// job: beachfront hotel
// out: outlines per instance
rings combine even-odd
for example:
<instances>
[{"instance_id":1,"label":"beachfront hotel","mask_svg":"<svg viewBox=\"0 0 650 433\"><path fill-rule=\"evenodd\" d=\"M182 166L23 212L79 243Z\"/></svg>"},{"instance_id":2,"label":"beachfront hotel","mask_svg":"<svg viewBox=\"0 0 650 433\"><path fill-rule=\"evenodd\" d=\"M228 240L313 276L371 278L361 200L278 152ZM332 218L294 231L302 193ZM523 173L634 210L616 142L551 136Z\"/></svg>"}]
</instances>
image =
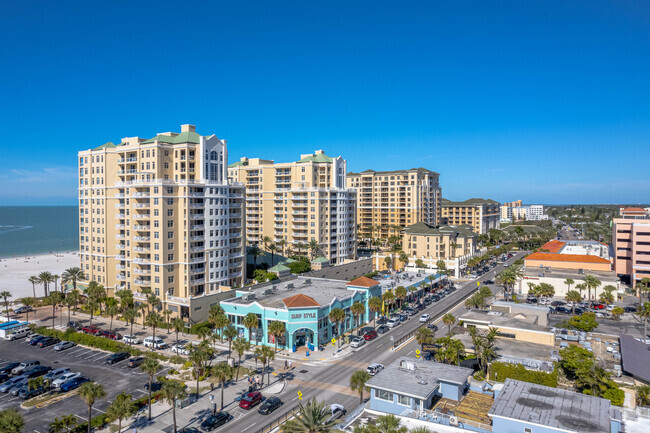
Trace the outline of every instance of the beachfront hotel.
<instances>
[{"instance_id":1,"label":"beachfront hotel","mask_svg":"<svg viewBox=\"0 0 650 433\"><path fill-rule=\"evenodd\" d=\"M326 155L321 149L312 154L301 155L299 161L282 163L256 158L242 158L228 167L228 178L246 185L246 239L249 244L262 245L264 237L268 237L275 242L286 242L287 247L294 249L296 244L306 244L313 240L319 243L320 253L333 265L356 259L356 191L346 188L346 160L339 156L335 158Z\"/></svg>"},{"instance_id":2,"label":"beachfront hotel","mask_svg":"<svg viewBox=\"0 0 650 433\"><path fill-rule=\"evenodd\" d=\"M430 225L439 225L441 216L441 188L439 184L439 174L424 168L415 168L407 170L379 171L367 170L360 173L348 173L347 186L357 190L357 222L359 229L366 236L377 238L387 238L392 234L398 236L400 229L419 222L423 222Z\"/></svg>"},{"instance_id":3,"label":"beachfront hotel","mask_svg":"<svg viewBox=\"0 0 650 433\"><path fill-rule=\"evenodd\" d=\"M174 315L196 321L206 317L213 295L243 284L245 256L244 187L227 181L227 143L214 135L204 136L197 134L193 125L182 125L180 133L169 132L161 133L150 139L135 137L124 138L118 144L108 143L95 148L79 152L79 221L81 266L89 280L97 281L110 291L126 288L133 292L136 300L142 301L146 298L141 292L150 289Z\"/></svg>"}]
</instances>

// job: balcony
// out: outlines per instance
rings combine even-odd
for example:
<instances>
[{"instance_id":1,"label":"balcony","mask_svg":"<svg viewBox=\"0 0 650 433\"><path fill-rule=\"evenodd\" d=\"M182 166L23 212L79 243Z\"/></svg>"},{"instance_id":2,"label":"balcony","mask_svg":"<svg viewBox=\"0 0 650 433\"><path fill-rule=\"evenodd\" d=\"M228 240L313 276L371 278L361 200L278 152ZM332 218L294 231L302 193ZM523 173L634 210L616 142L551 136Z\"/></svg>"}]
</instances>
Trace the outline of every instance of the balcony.
<instances>
[{"instance_id":1,"label":"balcony","mask_svg":"<svg viewBox=\"0 0 650 433\"><path fill-rule=\"evenodd\" d=\"M126 275L121 273L119 274L117 274L116 277L117 280L124 281L126 280Z\"/></svg>"},{"instance_id":2,"label":"balcony","mask_svg":"<svg viewBox=\"0 0 650 433\"><path fill-rule=\"evenodd\" d=\"M204 240L204 236L191 236L190 239L192 241L202 241Z\"/></svg>"},{"instance_id":3,"label":"balcony","mask_svg":"<svg viewBox=\"0 0 650 433\"><path fill-rule=\"evenodd\" d=\"M191 285L193 285L205 283L205 278L199 278L201 279L197 279L191 280Z\"/></svg>"},{"instance_id":4,"label":"balcony","mask_svg":"<svg viewBox=\"0 0 650 433\"><path fill-rule=\"evenodd\" d=\"M123 224L116 224L115 227L117 229L124 229L126 226Z\"/></svg>"},{"instance_id":5,"label":"balcony","mask_svg":"<svg viewBox=\"0 0 650 433\"><path fill-rule=\"evenodd\" d=\"M149 259L139 258L135 258L137 259L133 259L132 262L138 264L151 264L150 260Z\"/></svg>"},{"instance_id":6,"label":"balcony","mask_svg":"<svg viewBox=\"0 0 650 433\"><path fill-rule=\"evenodd\" d=\"M190 303L189 299L168 295L166 298L167 302L184 305L189 305Z\"/></svg>"},{"instance_id":7,"label":"balcony","mask_svg":"<svg viewBox=\"0 0 650 433\"><path fill-rule=\"evenodd\" d=\"M115 215L117 219L123 219L127 216L123 213L120 213Z\"/></svg>"},{"instance_id":8,"label":"balcony","mask_svg":"<svg viewBox=\"0 0 650 433\"><path fill-rule=\"evenodd\" d=\"M150 194L147 192L137 192L133 194L133 197L138 198L148 198Z\"/></svg>"},{"instance_id":9,"label":"balcony","mask_svg":"<svg viewBox=\"0 0 650 433\"><path fill-rule=\"evenodd\" d=\"M151 269L135 269L133 272L138 275L150 275L151 273Z\"/></svg>"},{"instance_id":10,"label":"balcony","mask_svg":"<svg viewBox=\"0 0 650 433\"><path fill-rule=\"evenodd\" d=\"M117 193L115 196L115 198L125 198L125 193Z\"/></svg>"},{"instance_id":11,"label":"balcony","mask_svg":"<svg viewBox=\"0 0 650 433\"><path fill-rule=\"evenodd\" d=\"M144 219L150 219L151 215L147 213L145 214L135 214L131 216L135 219L141 220Z\"/></svg>"},{"instance_id":12,"label":"balcony","mask_svg":"<svg viewBox=\"0 0 650 433\"><path fill-rule=\"evenodd\" d=\"M118 264L117 266L116 264L116 270L124 270L127 268L125 267L127 266L123 265Z\"/></svg>"},{"instance_id":13,"label":"balcony","mask_svg":"<svg viewBox=\"0 0 650 433\"><path fill-rule=\"evenodd\" d=\"M118 159L118 163L132 162L136 162L137 161L137 157L127 157L129 158L124 158Z\"/></svg>"},{"instance_id":14,"label":"balcony","mask_svg":"<svg viewBox=\"0 0 650 433\"><path fill-rule=\"evenodd\" d=\"M142 286L151 286L151 280L139 279L135 279L134 282L134 284Z\"/></svg>"},{"instance_id":15,"label":"balcony","mask_svg":"<svg viewBox=\"0 0 650 433\"><path fill-rule=\"evenodd\" d=\"M204 195L201 191L201 193L194 192L189 194L190 197L202 197L200 198L204 197Z\"/></svg>"},{"instance_id":16,"label":"balcony","mask_svg":"<svg viewBox=\"0 0 650 433\"><path fill-rule=\"evenodd\" d=\"M138 246L133 248L134 251L140 253L147 253L151 251L152 250L148 247L142 247Z\"/></svg>"},{"instance_id":17,"label":"balcony","mask_svg":"<svg viewBox=\"0 0 650 433\"><path fill-rule=\"evenodd\" d=\"M191 247L190 250L192 252L203 252L205 250L205 246L198 246L196 247Z\"/></svg>"},{"instance_id":18,"label":"balcony","mask_svg":"<svg viewBox=\"0 0 650 433\"><path fill-rule=\"evenodd\" d=\"M204 213L192 213L194 214L190 214L190 219L203 219L204 217Z\"/></svg>"},{"instance_id":19,"label":"balcony","mask_svg":"<svg viewBox=\"0 0 650 433\"><path fill-rule=\"evenodd\" d=\"M115 206L116 209L123 209L127 206L123 203L116 203Z\"/></svg>"},{"instance_id":20,"label":"balcony","mask_svg":"<svg viewBox=\"0 0 650 433\"><path fill-rule=\"evenodd\" d=\"M194 225L190 226L190 230L202 230L204 229L204 225L200 224L201 225Z\"/></svg>"},{"instance_id":21,"label":"balcony","mask_svg":"<svg viewBox=\"0 0 650 433\"><path fill-rule=\"evenodd\" d=\"M135 291L136 292L131 292L133 293L133 297L140 300L147 300L147 295L143 293Z\"/></svg>"},{"instance_id":22,"label":"balcony","mask_svg":"<svg viewBox=\"0 0 650 433\"><path fill-rule=\"evenodd\" d=\"M203 273L205 272L205 268L201 267L202 268L191 268L190 271L191 274L196 274Z\"/></svg>"},{"instance_id":23,"label":"balcony","mask_svg":"<svg viewBox=\"0 0 650 433\"><path fill-rule=\"evenodd\" d=\"M116 239L125 239L126 235L125 237L125 234L117 234L115 235Z\"/></svg>"},{"instance_id":24,"label":"balcony","mask_svg":"<svg viewBox=\"0 0 650 433\"><path fill-rule=\"evenodd\" d=\"M148 242L150 241L150 237L148 236L135 236L134 239L135 241L140 242Z\"/></svg>"},{"instance_id":25,"label":"balcony","mask_svg":"<svg viewBox=\"0 0 650 433\"><path fill-rule=\"evenodd\" d=\"M138 231L150 231L150 225L134 225L134 229Z\"/></svg>"},{"instance_id":26,"label":"balcony","mask_svg":"<svg viewBox=\"0 0 650 433\"><path fill-rule=\"evenodd\" d=\"M148 203L135 203L133 206L134 208L139 209L145 209L150 208L150 204Z\"/></svg>"},{"instance_id":27,"label":"balcony","mask_svg":"<svg viewBox=\"0 0 650 433\"><path fill-rule=\"evenodd\" d=\"M126 260L126 256L124 255L117 255L114 257L118 260Z\"/></svg>"},{"instance_id":28,"label":"balcony","mask_svg":"<svg viewBox=\"0 0 650 433\"><path fill-rule=\"evenodd\" d=\"M116 245L116 249L122 250L125 249L125 244L121 243L117 244Z\"/></svg>"}]
</instances>

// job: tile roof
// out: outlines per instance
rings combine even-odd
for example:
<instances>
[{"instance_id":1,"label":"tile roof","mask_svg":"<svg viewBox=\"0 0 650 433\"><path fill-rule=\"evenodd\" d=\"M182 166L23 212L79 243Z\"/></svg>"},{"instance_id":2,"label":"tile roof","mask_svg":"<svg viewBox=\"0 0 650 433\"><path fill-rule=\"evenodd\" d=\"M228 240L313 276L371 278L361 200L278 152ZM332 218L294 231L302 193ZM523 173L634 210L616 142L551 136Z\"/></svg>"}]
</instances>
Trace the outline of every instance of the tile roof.
<instances>
[{"instance_id":1,"label":"tile roof","mask_svg":"<svg viewBox=\"0 0 650 433\"><path fill-rule=\"evenodd\" d=\"M536 252L526 257L525 260L539 260L548 261L569 262L590 263L594 263L611 264L611 261L597 256L589 255L567 254L546 253L542 252Z\"/></svg>"},{"instance_id":2,"label":"tile roof","mask_svg":"<svg viewBox=\"0 0 650 433\"><path fill-rule=\"evenodd\" d=\"M324 163L328 163L333 162L333 158L328 156L323 153L313 155L302 158L299 162L311 162Z\"/></svg>"},{"instance_id":3,"label":"tile roof","mask_svg":"<svg viewBox=\"0 0 650 433\"><path fill-rule=\"evenodd\" d=\"M379 282L370 278L363 276L346 283L347 286L365 287L370 288L370 287L374 287L381 284Z\"/></svg>"},{"instance_id":4,"label":"tile roof","mask_svg":"<svg viewBox=\"0 0 650 433\"><path fill-rule=\"evenodd\" d=\"M548 252L553 253L557 253L564 247L565 243L565 242L560 241L556 240L551 240L542 246L541 249L548 250Z\"/></svg>"},{"instance_id":5,"label":"tile roof","mask_svg":"<svg viewBox=\"0 0 650 433\"><path fill-rule=\"evenodd\" d=\"M609 400L586 395L581 393L554 388L506 378L505 384L489 410L488 415L516 420L526 424L534 424L547 427L565 432L573 432L610 433L610 411L611 405Z\"/></svg>"},{"instance_id":6,"label":"tile roof","mask_svg":"<svg viewBox=\"0 0 650 433\"><path fill-rule=\"evenodd\" d=\"M322 256L316 258L311 261L313 263L323 263L328 262L330 261L326 258Z\"/></svg>"},{"instance_id":7,"label":"tile roof","mask_svg":"<svg viewBox=\"0 0 650 433\"><path fill-rule=\"evenodd\" d=\"M399 170L385 171L377 171L370 169L364 171L359 173L355 172L348 172L347 175L350 176L357 176L363 174L371 174L373 173L378 175L397 174L401 174L414 172L425 173L440 174L434 171L421 167L418 168L415 168Z\"/></svg>"},{"instance_id":8,"label":"tile roof","mask_svg":"<svg viewBox=\"0 0 650 433\"><path fill-rule=\"evenodd\" d=\"M93 149L94 150L99 150L101 149L108 148L108 149L117 147L118 146L111 142L108 142L104 144Z\"/></svg>"},{"instance_id":9,"label":"tile roof","mask_svg":"<svg viewBox=\"0 0 650 433\"><path fill-rule=\"evenodd\" d=\"M632 207L628 208L624 208L620 211L625 212L645 212L647 211L643 208L635 207Z\"/></svg>"},{"instance_id":10,"label":"tile roof","mask_svg":"<svg viewBox=\"0 0 650 433\"><path fill-rule=\"evenodd\" d=\"M289 308L314 307L320 306L320 304L313 298L309 296L302 294L298 294L284 299L282 301L288 309Z\"/></svg>"},{"instance_id":11,"label":"tile roof","mask_svg":"<svg viewBox=\"0 0 650 433\"><path fill-rule=\"evenodd\" d=\"M156 141L173 144L184 143L192 143L196 144L200 143L200 139L201 137L197 132L186 131L174 136L160 134L150 139L143 142L143 144L154 143L152 142Z\"/></svg>"},{"instance_id":12,"label":"tile roof","mask_svg":"<svg viewBox=\"0 0 650 433\"><path fill-rule=\"evenodd\" d=\"M279 272L290 271L290 268L281 264L280 264L273 266L274 267L268 269L269 272Z\"/></svg>"},{"instance_id":13,"label":"tile roof","mask_svg":"<svg viewBox=\"0 0 650 433\"><path fill-rule=\"evenodd\" d=\"M474 205L479 204L498 204L500 203L491 199L473 198L468 199L464 201L453 201L443 198L442 201L442 206Z\"/></svg>"}]
</instances>

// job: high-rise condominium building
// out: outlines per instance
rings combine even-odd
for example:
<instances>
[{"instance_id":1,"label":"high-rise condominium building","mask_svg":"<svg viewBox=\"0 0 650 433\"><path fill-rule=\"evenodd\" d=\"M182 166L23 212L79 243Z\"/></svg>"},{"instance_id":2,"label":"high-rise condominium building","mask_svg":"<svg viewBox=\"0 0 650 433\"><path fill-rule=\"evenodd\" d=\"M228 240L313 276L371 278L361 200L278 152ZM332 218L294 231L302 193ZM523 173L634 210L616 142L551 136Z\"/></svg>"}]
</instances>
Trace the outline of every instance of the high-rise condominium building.
<instances>
[{"instance_id":1,"label":"high-rise condominium building","mask_svg":"<svg viewBox=\"0 0 650 433\"><path fill-rule=\"evenodd\" d=\"M478 234L485 234L491 229L498 229L500 226L500 204L494 200L488 199L473 198L460 202L454 202L444 199L442 202L442 218L443 224L454 225L458 225L467 224L472 226L474 232Z\"/></svg>"},{"instance_id":2,"label":"high-rise condominium building","mask_svg":"<svg viewBox=\"0 0 650 433\"><path fill-rule=\"evenodd\" d=\"M272 160L245 157L229 166L228 173L230 179L244 183L246 187L246 237L249 244L262 244L265 236L277 243L284 241L285 248L296 250L296 245L304 245L314 240L318 242L320 251L333 264L339 264L346 260L356 258L356 191L346 188L346 161L341 157L334 158L326 155L321 149L312 154L303 154L298 162L276 163Z\"/></svg>"},{"instance_id":3,"label":"high-rise condominium building","mask_svg":"<svg viewBox=\"0 0 650 433\"><path fill-rule=\"evenodd\" d=\"M227 180L227 144L214 135L202 136L196 133L194 125L182 125L180 133L161 133L150 139L134 137L125 138L118 144L108 143L93 149L79 152L79 221L81 266L88 278L104 285L110 292L121 289L132 290L137 301L142 301L149 290L161 300L163 308L171 310L175 316L199 320L207 316L212 295L242 283L245 258L244 222L244 188L240 185L229 184Z\"/></svg>"},{"instance_id":4,"label":"high-rise condominium building","mask_svg":"<svg viewBox=\"0 0 650 433\"><path fill-rule=\"evenodd\" d=\"M423 222L430 225L439 225L441 216L441 188L439 182L439 174L424 168L416 168L407 170L385 171L380 172L369 170L359 173L348 173L348 187L357 189L357 221L359 228L366 236L386 238L391 235L399 235L400 230L395 227L403 228L419 222Z\"/></svg>"}]
</instances>

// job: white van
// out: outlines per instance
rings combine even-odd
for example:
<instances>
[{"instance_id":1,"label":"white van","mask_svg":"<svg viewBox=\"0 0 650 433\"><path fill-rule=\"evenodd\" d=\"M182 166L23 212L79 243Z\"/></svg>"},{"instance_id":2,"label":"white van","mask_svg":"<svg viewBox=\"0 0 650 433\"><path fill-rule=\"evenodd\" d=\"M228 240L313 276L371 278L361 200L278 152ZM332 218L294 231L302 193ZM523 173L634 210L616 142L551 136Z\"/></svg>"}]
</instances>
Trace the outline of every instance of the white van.
<instances>
[{"instance_id":1,"label":"white van","mask_svg":"<svg viewBox=\"0 0 650 433\"><path fill-rule=\"evenodd\" d=\"M13 331L12 331L5 336L5 340L9 340L12 341L17 339L26 337L28 335L32 332L30 328L23 328Z\"/></svg>"},{"instance_id":2,"label":"white van","mask_svg":"<svg viewBox=\"0 0 650 433\"><path fill-rule=\"evenodd\" d=\"M150 336L144 339L144 346L148 348L159 349L163 349L167 346L162 339L163 338Z\"/></svg>"}]
</instances>

